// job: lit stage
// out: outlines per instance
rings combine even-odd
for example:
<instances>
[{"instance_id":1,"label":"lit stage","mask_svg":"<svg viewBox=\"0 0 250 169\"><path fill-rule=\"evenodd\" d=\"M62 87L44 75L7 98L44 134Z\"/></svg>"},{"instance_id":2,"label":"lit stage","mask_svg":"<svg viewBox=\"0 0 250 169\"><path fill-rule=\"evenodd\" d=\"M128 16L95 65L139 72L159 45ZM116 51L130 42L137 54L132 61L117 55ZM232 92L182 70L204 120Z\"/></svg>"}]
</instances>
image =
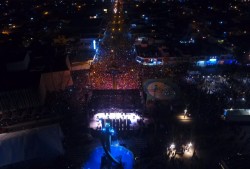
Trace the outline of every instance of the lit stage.
<instances>
[{"instance_id":1,"label":"lit stage","mask_svg":"<svg viewBox=\"0 0 250 169\"><path fill-rule=\"evenodd\" d=\"M148 119L147 118L143 118L137 114L135 113L127 113L117 112L113 112L111 113L98 113L94 115L90 123L90 128L97 130L101 130L104 124L106 123L110 123L112 127L116 129L117 130L134 130L139 128L140 124L147 123L148 123Z\"/></svg>"}]
</instances>

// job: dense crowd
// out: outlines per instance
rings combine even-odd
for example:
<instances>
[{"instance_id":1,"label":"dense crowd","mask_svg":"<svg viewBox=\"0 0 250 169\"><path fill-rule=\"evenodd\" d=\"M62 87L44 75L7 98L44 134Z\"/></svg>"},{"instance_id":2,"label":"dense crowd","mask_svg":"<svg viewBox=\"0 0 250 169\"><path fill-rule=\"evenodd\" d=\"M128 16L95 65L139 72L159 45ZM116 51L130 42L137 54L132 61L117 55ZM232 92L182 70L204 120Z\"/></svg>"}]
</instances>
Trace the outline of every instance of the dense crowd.
<instances>
[{"instance_id":1,"label":"dense crowd","mask_svg":"<svg viewBox=\"0 0 250 169\"><path fill-rule=\"evenodd\" d=\"M108 45L101 45L100 50L99 48L97 59L93 63L91 67L91 78L92 88L101 90L108 89L138 89L142 87L142 83L144 79L164 78L168 75L171 75L182 71L181 67L177 67L157 66L145 66L140 64L135 61L135 54L132 45L128 42L124 42L126 43L123 48L115 49L116 48L111 49Z\"/></svg>"},{"instance_id":2,"label":"dense crowd","mask_svg":"<svg viewBox=\"0 0 250 169\"><path fill-rule=\"evenodd\" d=\"M124 40L123 45L121 48L115 48L111 49L110 44L113 42L106 43L101 46L98 53L97 59L93 64L91 68L91 78L92 88L95 89L101 89L99 90L106 89L137 89L140 87L139 76L139 67L135 61L133 60L134 56L132 51L130 47L132 46L128 42Z\"/></svg>"},{"instance_id":3,"label":"dense crowd","mask_svg":"<svg viewBox=\"0 0 250 169\"><path fill-rule=\"evenodd\" d=\"M89 107L92 109L96 110L100 110L104 111L106 108L108 111L112 111L116 108L117 109L121 109L124 111L128 109L128 112L142 109L142 104L140 100L141 99L140 94L138 90L113 90L112 93L110 91L100 90L98 91L93 91L92 97L90 102L89 103ZM108 109L113 109L111 110Z\"/></svg>"}]
</instances>

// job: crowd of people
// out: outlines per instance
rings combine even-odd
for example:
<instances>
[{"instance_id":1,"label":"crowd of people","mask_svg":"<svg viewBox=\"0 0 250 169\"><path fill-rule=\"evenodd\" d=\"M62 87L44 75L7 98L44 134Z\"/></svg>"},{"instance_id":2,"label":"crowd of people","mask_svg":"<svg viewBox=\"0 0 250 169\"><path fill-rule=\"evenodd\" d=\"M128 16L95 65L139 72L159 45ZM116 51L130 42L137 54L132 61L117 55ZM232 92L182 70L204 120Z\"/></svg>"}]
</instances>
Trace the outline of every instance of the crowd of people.
<instances>
[{"instance_id":1,"label":"crowd of people","mask_svg":"<svg viewBox=\"0 0 250 169\"><path fill-rule=\"evenodd\" d=\"M230 88L230 84L228 81L228 80L227 76L215 75L207 76L197 75L195 76L187 76L185 77L185 81L189 84L191 84L199 86L200 90L208 94L220 93L224 91L226 88Z\"/></svg>"},{"instance_id":2,"label":"crowd of people","mask_svg":"<svg viewBox=\"0 0 250 169\"><path fill-rule=\"evenodd\" d=\"M213 96L217 99L219 100L223 100L223 105L222 103L220 104L224 106L224 108L248 108L250 105L248 101L249 99L250 93L249 82L247 77L242 78L242 77L235 76L231 75L188 75L184 77L184 79L185 83L197 89L203 95L209 95Z\"/></svg>"},{"instance_id":3,"label":"crowd of people","mask_svg":"<svg viewBox=\"0 0 250 169\"><path fill-rule=\"evenodd\" d=\"M120 89L124 90L129 89L141 89L143 80L148 79L161 78L165 78L167 75L172 74L176 70L162 66L145 66L140 64L135 61L135 54L132 49L133 49L132 44L126 44L126 48L112 49L108 46L102 45L99 50L99 54L96 60L91 67L91 80L92 88L101 90L110 89ZM130 49L127 48L130 47Z\"/></svg>"},{"instance_id":4,"label":"crowd of people","mask_svg":"<svg viewBox=\"0 0 250 169\"><path fill-rule=\"evenodd\" d=\"M112 50L108 44L104 45L106 46L102 45L100 48L99 54L96 62L94 62L91 68L91 78L92 88L95 89L138 89L139 87L139 78L138 73L139 71L135 62L135 61L131 60L132 55L133 55L132 51L128 49L127 45L129 45L128 42L123 42L127 44L122 48L121 49L117 48L113 48Z\"/></svg>"},{"instance_id":5,"label":"crowd of people","mask_svg":"<svg viewBox=\"0 0 250 169\"><path fill-rule=\"evenodd\" d=\"M124 110L127 109L130 111L132 110L132 112L136 110L137 109L141 109L142 107L140 92L137 90L112 90L112 92L103 90L99 90L97 91L93 91L92 97L90 102L89 103L89 107L92 109L97 110L111 109L116 108Z\"/></svg>"}]
</instances>

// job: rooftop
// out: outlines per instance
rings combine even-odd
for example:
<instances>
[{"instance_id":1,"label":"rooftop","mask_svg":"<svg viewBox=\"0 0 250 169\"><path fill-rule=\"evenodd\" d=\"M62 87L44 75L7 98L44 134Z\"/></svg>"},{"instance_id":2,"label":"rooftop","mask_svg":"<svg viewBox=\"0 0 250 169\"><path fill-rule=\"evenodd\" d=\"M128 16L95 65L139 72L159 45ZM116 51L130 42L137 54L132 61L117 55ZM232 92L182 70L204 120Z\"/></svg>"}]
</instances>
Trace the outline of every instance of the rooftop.
<instances>
[{"instance_id":1,"label":"rooftop","mask_svg":"<svg viewBox=\"0 0 250 169\"><path fill-rule=\"evenodd\" d=\"M3 72L5 73L1 73L0 84L0 91L7 91L20 89L27 88L37 88L39 84L40 80L40 74L36 73L22 72L9 73Z\"/></svg>"}]
</instances>

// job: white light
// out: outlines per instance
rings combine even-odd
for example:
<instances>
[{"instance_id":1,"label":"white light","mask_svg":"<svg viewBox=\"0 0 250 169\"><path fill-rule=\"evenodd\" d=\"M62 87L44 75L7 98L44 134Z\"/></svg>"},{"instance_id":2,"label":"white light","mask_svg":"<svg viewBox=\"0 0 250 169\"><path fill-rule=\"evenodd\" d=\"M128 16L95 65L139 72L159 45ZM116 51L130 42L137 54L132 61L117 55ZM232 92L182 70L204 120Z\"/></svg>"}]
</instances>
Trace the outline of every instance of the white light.
<instances>
[{"instance_id":1,"label":"white light","mask_svg":"<svg viewBox=\"0 0 250 169\"><path fill-rule=\"evenodd\" d=\"M138 123L136 122L141 119L141 117L134 113L128 113L124 114L126 113L116 112L112 112L114 113L98 113L94 115L94 120L96 121L100 119L130 119L132 124Z\"/></svg>"},{"instance_id":2,"label":"white light","mask_svg":"<svg viewBox=\"0 0 250 169\"><path fill-rule=\"evenodd\" d=\"M218 60L216 59L213 58L209 59L209 61L214 62Z\"/></svg>"},{"instance_id":3,"label":"white light","mask_svg":"<svg viewBox=\"0 0 250 169\"><path fill-rule=\"evenodd\" d=\"M170 146L170 149L174 149L175 148L175 144L172 143Z\"/></svg>"},{"instance_id":4,"label":"white light","mask_svg":"<svg viewBox=\"0 0 250 169\"><path fill-rule=\"evenodd\" d=\"M96 42L97 41L93 40L93 48L96 49Z\"/></svg>"}]
</instances>

